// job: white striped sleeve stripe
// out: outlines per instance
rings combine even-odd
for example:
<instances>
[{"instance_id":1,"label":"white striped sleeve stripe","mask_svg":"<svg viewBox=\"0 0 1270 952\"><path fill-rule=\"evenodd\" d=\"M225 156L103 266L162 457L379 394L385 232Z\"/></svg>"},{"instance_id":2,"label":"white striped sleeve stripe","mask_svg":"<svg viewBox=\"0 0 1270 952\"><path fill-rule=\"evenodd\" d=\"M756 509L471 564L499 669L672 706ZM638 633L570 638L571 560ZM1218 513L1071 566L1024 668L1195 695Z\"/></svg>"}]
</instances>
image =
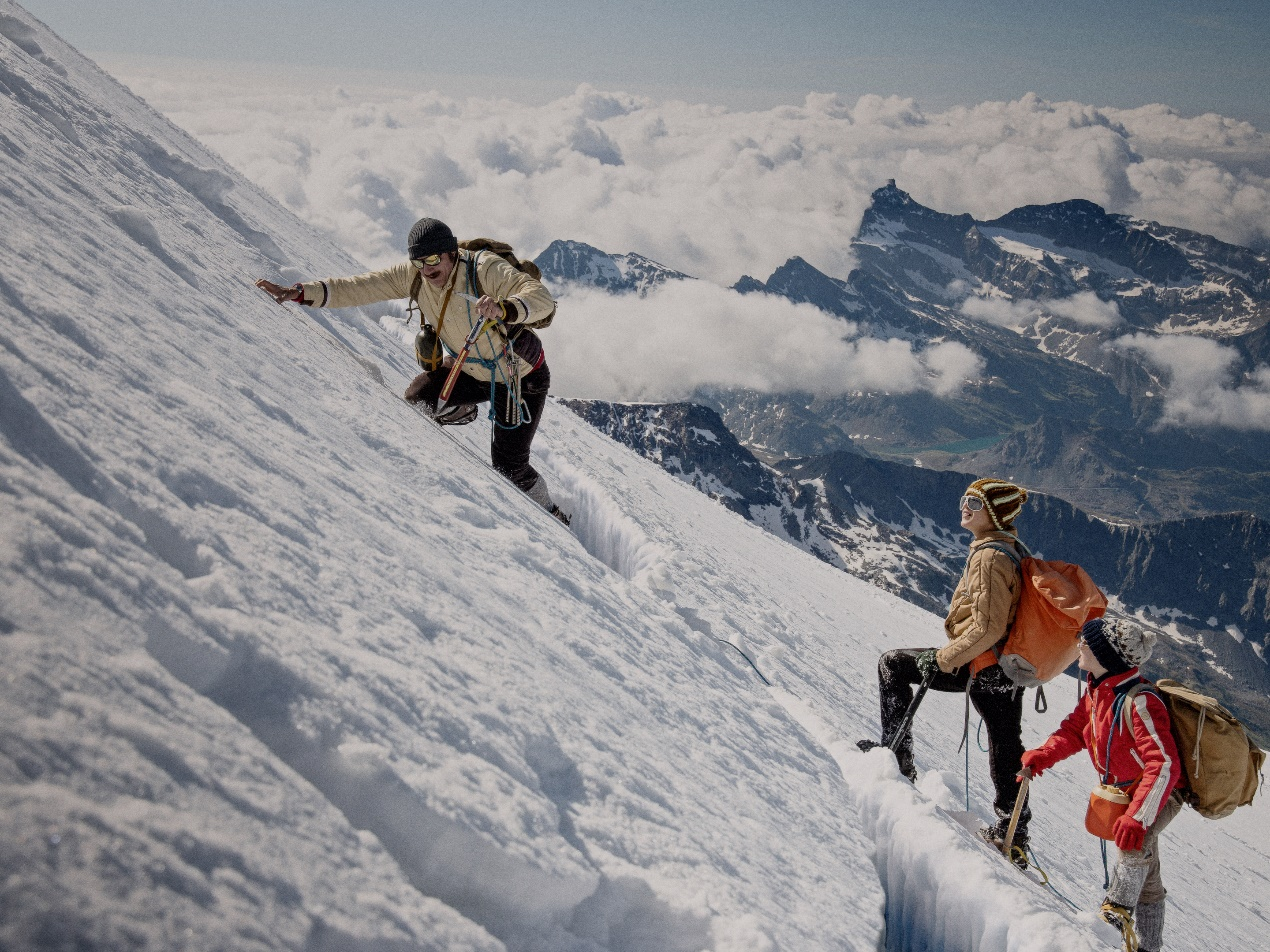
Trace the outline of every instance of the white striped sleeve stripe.
<instances>
[{"instance_id":1,"label":"white striped sleeve stripe","mask_svg":"<svg viewBox=\"0 0 1270 952\"><path fill-rule=\"evenodd\" d=\"M1141 807L1135 815L1136 819L1146 827L1150 827L1157 818L1165 798L1171 789L1173 779L1177 766L1169 756L1154 721L1149 712L1148 701L1151 696L1143 691L1134 698L1134 708L1159 751L1163 759L1160 771L1154 783L1144 799Z\"/></svg>"}]
</instances>

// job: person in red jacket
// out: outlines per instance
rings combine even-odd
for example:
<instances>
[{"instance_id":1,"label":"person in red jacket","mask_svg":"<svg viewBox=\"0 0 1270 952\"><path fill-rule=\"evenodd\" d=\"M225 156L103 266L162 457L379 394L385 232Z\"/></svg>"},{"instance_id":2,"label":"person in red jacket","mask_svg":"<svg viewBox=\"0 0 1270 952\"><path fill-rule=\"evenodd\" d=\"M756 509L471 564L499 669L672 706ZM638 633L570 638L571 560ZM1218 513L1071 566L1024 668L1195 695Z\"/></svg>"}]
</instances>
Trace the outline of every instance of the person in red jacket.
<instances>
[{"instance_id":1,"label":"person in red jacket","mask_svg":"<svg viewBox=\"0 0 1270 952\"><path fill-rule=\"evenodd\" d=\"M1122 620L1100 618L1088 622L1080 632L1078 667L1087 672L1087 692L1054 733L1041 746L1022 754L1023 768L1034 776L1085 748L1104 783L1117 786L1132 797L1127 810L1113 825L1119 855L1100 914L1128 938L1135 928L1140 952L1159 952L1163 943L1165 889L1161 877L1158 835L1179 812L1183 802L1178 789L1185 777L1165 704L1137 669L1150 657L1156 635Z\"/></svg>"}]
</instances>

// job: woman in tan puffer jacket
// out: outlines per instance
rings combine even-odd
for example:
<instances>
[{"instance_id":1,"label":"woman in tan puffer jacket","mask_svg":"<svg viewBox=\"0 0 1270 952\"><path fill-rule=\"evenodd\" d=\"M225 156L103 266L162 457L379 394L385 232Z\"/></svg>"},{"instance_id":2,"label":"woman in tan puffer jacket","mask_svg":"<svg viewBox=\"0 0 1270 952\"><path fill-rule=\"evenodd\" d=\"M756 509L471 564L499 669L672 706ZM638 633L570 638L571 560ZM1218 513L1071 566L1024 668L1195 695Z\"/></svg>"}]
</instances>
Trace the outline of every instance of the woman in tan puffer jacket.
<instances>
[{"instance_id":1,"label":"woman in tan puffer jacket","mask_svg":"<svg viewBox=\"0 0 1270 952\"><path fill-rule=\"evenodd\" d=\"M982 718L988 734L990 772L994 783L996 824L981 831L982 837L1000 846L1017 797L1023 745L1021 740L1022 694L998 666L993 649L1003 643L1016 612L1022 585L1019 564L1006 550L1024 558L1013 523L1027 498L1026 490L1003 480L981 479L970 484L960 501L961 525L973 535L964 572L955 590L944 625L948 643L938 649L895 649L884 654L878 662L883 743L890 743L914 695L913 686L928 681L931 690L965 692ZM897 746L896 754L901 770L911 780L916 781L910 730ZM1026 850L1030 812L1024 806L1013 843ZM866 739L858 744L865 751L879 744Z\"/></svg>"}]
</instances>

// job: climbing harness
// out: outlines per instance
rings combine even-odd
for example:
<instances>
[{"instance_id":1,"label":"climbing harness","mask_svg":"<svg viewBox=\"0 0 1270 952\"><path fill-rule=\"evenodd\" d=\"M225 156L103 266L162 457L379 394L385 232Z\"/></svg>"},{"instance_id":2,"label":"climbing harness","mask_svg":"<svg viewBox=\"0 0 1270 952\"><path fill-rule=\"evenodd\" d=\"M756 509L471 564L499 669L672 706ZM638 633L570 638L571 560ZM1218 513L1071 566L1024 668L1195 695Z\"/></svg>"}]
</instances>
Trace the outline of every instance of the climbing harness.
<instances>
[{"instance_id":1,"label":"climbing harness","mask_svg":"<svg viewBox=\"0 0 1270 952\"><path fill-rule=\"evenodd\" d=\"M478 315L448 374L438 399L438 414L443 410L453 391L463 367L469 362L485 368L490 374L490 403L489 418L496 428L510 430L533 421L521 393L520 370L521 359L513 350L509 338L501 351L488 359L480 355L478 343L480 337L497 328L507 330L502 322L493 318L482 318ZM504 416L509 421L506 425L499 422L496 389L500 381L506 387L507 399ZM469 299L469 319L471 319L471 304ZM471 295L462 295L470 299Z\"/></svg>"}]
</instances>

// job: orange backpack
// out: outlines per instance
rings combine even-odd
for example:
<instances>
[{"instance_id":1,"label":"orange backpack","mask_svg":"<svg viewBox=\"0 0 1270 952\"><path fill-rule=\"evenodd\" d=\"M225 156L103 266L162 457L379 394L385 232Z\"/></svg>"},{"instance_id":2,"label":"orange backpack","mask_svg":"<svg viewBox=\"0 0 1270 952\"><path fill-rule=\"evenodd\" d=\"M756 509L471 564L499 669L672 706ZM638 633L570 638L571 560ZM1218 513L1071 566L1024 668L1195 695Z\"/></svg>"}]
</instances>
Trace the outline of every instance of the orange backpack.
<instances>
[{"instance_id":1,"label":"orange backpack","mask_svg":"<svg viewBox=\"0 0 1270 952\"><path fill-rule=\"evenodd\" d=\"M971 676L998 662L1007 676L1020 687L1039 686L1055 677L1075 661L1078 655L1077 638L1083 623L1106 613L1107 599L1087 573L1076 564L1036 559L1029 554L1021 558L1015 550L1002 544L990 543L988 547L1004 552L1019 565L1022 577L1022 588L1015 617L1004 641L971 661Z\"/></svg>"}]
</instances>

